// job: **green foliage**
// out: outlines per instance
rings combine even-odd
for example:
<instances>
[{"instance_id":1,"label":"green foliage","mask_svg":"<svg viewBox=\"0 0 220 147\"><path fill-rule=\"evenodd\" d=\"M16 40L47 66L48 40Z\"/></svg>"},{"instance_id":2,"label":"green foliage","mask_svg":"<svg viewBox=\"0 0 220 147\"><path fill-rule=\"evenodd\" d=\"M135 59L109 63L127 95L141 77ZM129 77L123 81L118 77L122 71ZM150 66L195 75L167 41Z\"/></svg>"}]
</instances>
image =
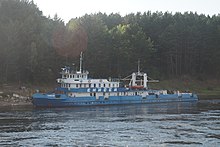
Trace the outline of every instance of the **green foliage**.
<instances>
[{"instance_id":1,"label":"green foliage","mask_svg":"<svg viewBox=\"0 0 220 147\"><path fill-rule=\"evenodd\" d=\"M158 12L153 13L149 11L144 13L129 14L123 17L116 13L108 15L101 13L86 15L79 18L71 19L66 25L56 14L53 19L45 17L33 1L23 0L1 0L0 4L0 79L1 83L8 82L31 82L52 81L57 77L60 66L71 65L73 61L78 66L78 58L81 51L84 51L84 65L90 72L93 77L107 77L111 76L118 77L123 77L129 74L137 68L137 61L141 60L141 70L148 72L151 77L159 78L168 77L177 77L186 75L198 77L198 75L203 78L209 76L216 77L220 76L220 16L211 16L199 15L196 13L187 12L183 14L179 13L172 14L167 12L166 13Z\"/></svg>"},{"instance_id":2,"label":"green foliage","mask_svg":"<svg viewBox=\"0 0 220 147\"><path fill-rule=\"evenodd\" d=\"M154 52L153 43L150 38L148 38L140 27L136 24L128 24L122 25L120 24L109 31L112 39L111 39L113 43L112 52L112 58L113 69L114 73L116 73L121 76L125 76L126 74L130 73L136 69L138 60L141 60L143 70L146 70L151 67L150 62L151 57L152 57Z\"/></svg>"},{"instance_id":3,"label":"green foliage","mask_svg":"<svg viewBox=\"0 0 220 147\"><path fill-rule=\"evenodd\" d=\"M0 32L1 30L0 36L1 40L0 49L1 54L0 55L1 64L0 69L0 82L33 82L39 80L44 80L51 79L46 76L48 73L48 69L56 67L56 62L53 62L56 58L51 40L55 26L56 22L44 17L35 4L26 0L5 0L1 1L0 10Z\"/></svg>"}]
</instances>

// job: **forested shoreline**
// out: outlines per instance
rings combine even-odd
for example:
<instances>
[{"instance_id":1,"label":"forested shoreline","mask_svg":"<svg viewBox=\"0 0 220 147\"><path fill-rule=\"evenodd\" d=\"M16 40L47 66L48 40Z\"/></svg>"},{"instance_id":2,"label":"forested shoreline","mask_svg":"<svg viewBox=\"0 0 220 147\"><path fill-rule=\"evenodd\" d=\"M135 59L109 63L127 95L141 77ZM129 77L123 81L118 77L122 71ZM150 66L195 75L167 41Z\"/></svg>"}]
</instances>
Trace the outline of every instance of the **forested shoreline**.
<instances>
[{"instance_id":1,"label":"forested shoreline","mask_svg":"<svg viewBox=\"0 0 220 147\"><path fill-rule=\"evenodd\" d=\"M187 76L201 80L209 78L214 78L219 79L220 73L220 15L208 16L190 12L173 14L168 12L151 12L146 10L146 13L129 14L125 16L116 13L108 15L104 13L88 14L78 18L74 18L65 24L63 20L56 15L52 18L44 16L37 6L33 1L21 0L2 0L0 3L0 83L32 83L53 82L59 75L59 71L61 67L74 63L77 69L80 51L84 51L84 59L83 66L90 71L91 76L96 78L100 77L104 78L111 77L124 77L137 69L137 61L140 60L141 64L141 70L147 72L152 78L159 79L169 79Z\"/></svg>"}]
</instances>

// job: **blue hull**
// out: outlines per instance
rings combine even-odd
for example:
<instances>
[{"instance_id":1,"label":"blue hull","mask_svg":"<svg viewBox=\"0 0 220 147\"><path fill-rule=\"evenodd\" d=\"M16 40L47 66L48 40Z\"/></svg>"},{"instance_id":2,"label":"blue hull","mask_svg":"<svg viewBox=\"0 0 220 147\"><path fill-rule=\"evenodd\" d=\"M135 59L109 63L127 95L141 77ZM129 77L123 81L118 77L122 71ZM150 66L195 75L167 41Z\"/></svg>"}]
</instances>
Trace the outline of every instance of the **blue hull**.
<instances>
[{"instance_id":1,"label":"blue hull","mask_svg":"<svg viewBox=\"0 0 220 147\"><path fill-rule=\"evenodd\" d=\"M178 94L157 95L148 95L147 97L135 96L111 96L107 99L102 96L101 96L97 99L98 98L92 96L86 97L79 97L75 98L66 96L65 94L61 94L57 95L53 94L47 95L49 94L42 94L38 93L33 95L33 105L36 107L66 107L83 106L102 105L111 105L130 104L135 104L154 103L177 102L184 102L197 101L198 99L197 95L193 94L194 95L187 94L183 94L180 96L176 95Z\"/></svg>"}]
</instances>

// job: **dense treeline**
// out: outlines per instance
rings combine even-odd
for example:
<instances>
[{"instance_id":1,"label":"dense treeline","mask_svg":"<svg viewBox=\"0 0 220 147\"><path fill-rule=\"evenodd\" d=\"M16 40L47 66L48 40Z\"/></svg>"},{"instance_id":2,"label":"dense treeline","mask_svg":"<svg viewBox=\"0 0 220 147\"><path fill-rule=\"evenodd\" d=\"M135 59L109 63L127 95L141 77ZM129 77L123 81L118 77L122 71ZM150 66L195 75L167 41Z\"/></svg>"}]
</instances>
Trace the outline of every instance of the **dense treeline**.
<instances>
[{"instance_id":1,"label":"dense treeline","mask_svg":"<svg viewBox=\"0 0 220 147\"><path fill-rule=\"evenodd\" d=\"M218 77L220 73L220 16L207 16L189 12L183 14L179 13L171 14L173 13L151 12L130 14L123 17L118 14L113 14L107 15L102 13L86 15L79 18L72 19L66 24L58 17L51 18L43 16L43 14L38 8L33 1L23 0L1 0L0 6L0 83L11 82L38 82L45 81L50 82L58 76L59 68L65 65L71 65L74 61L76 68L78 65L78 58L81 51L84 51L84 67L89 70L93 77L123 77L129 74L137 68L137 61L141 60L141 70L148 72L153 78L176 77L186 75L192 76L198 78L213 76Z\"/></svg>"}]
</instances>

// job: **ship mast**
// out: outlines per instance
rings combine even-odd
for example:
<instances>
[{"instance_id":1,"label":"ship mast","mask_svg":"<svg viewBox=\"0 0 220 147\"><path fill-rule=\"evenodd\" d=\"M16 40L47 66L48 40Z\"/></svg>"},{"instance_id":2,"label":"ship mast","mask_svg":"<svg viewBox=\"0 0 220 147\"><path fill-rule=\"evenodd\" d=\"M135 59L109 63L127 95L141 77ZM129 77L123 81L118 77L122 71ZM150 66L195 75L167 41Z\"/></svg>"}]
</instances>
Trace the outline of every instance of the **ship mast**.
<instances>
[{"instance_id":1,"label":"ship mast","mask_svg":"<svg viewBox=\"0 0 220 147\"><path fill-rule=\"evenodd\" d=\"M78 72L82 73L82 62L83 60L82 53L81 51L80 58L80 71Z\"/></svg>"},{"instance_id":2,"label":"ship mast","mask_svg":"<svg viewBox=\"0 0 220 147\"><path fill-rule=\"evenodd\" d=\"M138 60L138 75L140 72L140 60Z\"/></svg>"}]
</instances>

